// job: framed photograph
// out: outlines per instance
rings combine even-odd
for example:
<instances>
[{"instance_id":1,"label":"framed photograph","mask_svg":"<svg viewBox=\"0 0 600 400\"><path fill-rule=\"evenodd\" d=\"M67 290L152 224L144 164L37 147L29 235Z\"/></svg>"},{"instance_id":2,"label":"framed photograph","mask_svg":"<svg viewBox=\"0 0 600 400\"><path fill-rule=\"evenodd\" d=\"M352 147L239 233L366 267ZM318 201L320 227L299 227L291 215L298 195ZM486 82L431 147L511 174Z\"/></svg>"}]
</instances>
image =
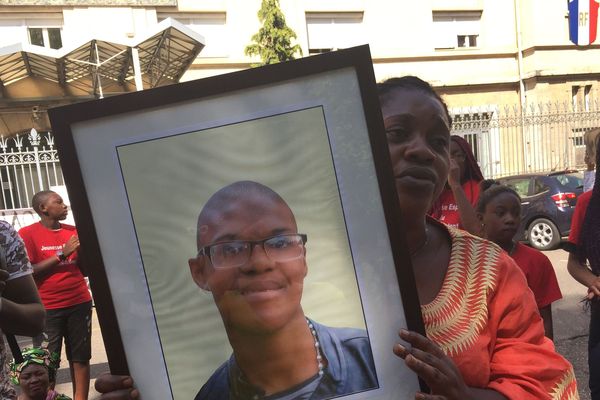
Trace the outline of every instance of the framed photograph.
<instances>
[{"instance_id":1,"label":"framed photograph","mask_svg":"<svg viewBox=\"0 0 600 400\"><path fill-rule=\"evenodd\" d=\"M132 374L144 399L219 399L228 394L250 399L272 394L316 394L314 399L410 399L419 386L417 378L392 351L401 327L423 331L409 255L406 248L368 46L363 46L328 54L49 110L50 117L82 247L81 258L90 279L111 369L114 374Z\"/></svg>"}]
</instances>

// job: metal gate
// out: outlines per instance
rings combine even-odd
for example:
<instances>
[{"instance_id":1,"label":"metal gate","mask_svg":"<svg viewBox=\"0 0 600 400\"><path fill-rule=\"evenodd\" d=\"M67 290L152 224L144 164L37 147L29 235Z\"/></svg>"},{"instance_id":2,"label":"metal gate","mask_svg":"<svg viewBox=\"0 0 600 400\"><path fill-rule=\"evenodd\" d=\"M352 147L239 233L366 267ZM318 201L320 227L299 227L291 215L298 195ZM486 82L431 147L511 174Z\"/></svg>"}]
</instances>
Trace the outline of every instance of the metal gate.
<instances>
[{"instance_id":1,"label":"metal gate","mask_svg":"<svg viewBox=\"0 0 600 400\"><path fill-rule=\"evenodd\" d=\"M571 169L580 169L584 167L584 150L583 135L588 131L600 127L600 110L598 102L589 102L585 104L575 105L564 103L552 103L532 105L522 113L519 107L492 107L473 109L452 110L453 124L452 133L464 137L471 145L485 177L491 178L524 173L556 171Z\"/></svg>"},{"instance_id":2,"label":"metal gate","mask_svg":"<svg viewBox=\"0 0 600 400\"><path fill-rule=\"evenodd\" d=\"M57 154L54 144L54 139L50 132L40 133L33 129L27 134L22 134L8 138L0 137L0 147L2 151L0 155L0 176L2 188L0 202L0 209L11 209L30 208L32 195L41 190L47 190L54 186L65 185Z\"/></svg>"}]
</instances>

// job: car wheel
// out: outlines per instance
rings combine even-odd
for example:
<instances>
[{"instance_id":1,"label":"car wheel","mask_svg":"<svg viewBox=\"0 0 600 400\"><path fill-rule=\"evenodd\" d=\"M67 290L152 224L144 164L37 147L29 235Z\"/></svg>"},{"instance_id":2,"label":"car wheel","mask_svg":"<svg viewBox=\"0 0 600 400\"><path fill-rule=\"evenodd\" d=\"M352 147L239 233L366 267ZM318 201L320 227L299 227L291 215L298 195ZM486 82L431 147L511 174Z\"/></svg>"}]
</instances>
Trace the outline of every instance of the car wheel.
<instances>
[{"instance_id":1,"label":"car wheel","mask_svg":"<svg viewBox=\"0 0 600 400\"><path fill-rule=\"evenodd\" d=\"M554 249L559 245L561 237L556 225L550 220L544 218L540 218L533 221L528 228L528 241L531 246L539 250L550 250Z\"/></svg>"}]
</instances>

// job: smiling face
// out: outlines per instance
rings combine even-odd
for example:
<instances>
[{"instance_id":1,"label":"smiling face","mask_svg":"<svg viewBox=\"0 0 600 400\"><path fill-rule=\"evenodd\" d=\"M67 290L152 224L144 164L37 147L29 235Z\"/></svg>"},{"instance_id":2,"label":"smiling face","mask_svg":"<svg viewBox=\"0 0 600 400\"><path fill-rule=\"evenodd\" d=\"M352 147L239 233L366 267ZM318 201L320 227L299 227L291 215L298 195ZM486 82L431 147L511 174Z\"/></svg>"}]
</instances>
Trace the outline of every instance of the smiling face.
<instances>
[{"instance_id":1,"label":"smiling face","mask_svg":"<svg viewBox=\"0 0 600 400\"><path fill-rule=\"evenodd\" d=\"M45 399L49 385L49 379L48 370L44 366L36 364L31 364L24 368L19 377L19 385L23 393L27 395L31 399L37 400L38 399Z\"/></svg>"},{"instance_id":2,"label":"smiling face","mask_svg":"<svg viewBox=\"0 0 600 400\"><path fill-rule=\"evenodd\" d=\"M215 269L206 255L188 260L195 283L211 292L227 330L255 334L272 332L282 328L294 318L305 318L300 303L302 295L303 283L307 270L304 253L298 258L283 262L275 262L268 257L261 245L255 245L247 262L239 267ZM282 201L256 193L248 193L244 197L220 204L218 208L199 220L198 231L198 248L225 241L240 240L254 241L266 239L278 234L297 233L295 218L287 205Z\"/></svg>"},{"instance_id":3,"label":"smiling face","mask_svg":"<svg viewBox=\"0 0 600 400\"><path fill-rule=\"evenodd\" d=\"M449 167L449 159L450 125L443 106L440 101L429 94L417 89L396 88L382 100L382 110L397 192L404 212L408 211L408 207L419 210L428 210L432 203L440 194L447 180Z\"/></svg>"},{"instance_id":4,"label":"smiling face","mask_svg":"<svg viewBox=\"0 0 600 400\"><path fill-rule=\"evenodd\" d=\"M502 192L497 195L486 204L484 212L478 214L479 218L483 225L484 234L485 238L504 247L509 245L512 241L516 233L520 223L521 206L520 201L513 193L507 192Z\"/></svg>"}]
</instances>

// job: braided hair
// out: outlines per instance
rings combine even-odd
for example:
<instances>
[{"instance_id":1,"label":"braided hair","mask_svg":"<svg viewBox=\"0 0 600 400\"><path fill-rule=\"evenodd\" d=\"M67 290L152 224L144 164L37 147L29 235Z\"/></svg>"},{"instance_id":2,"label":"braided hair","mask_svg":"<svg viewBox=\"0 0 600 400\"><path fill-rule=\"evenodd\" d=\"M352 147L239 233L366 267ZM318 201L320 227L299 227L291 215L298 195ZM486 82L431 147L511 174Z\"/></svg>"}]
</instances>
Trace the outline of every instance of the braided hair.
<instances>
[{"instance_id":1,"label":"braided hair","mask_svg":"<svg viewBox=\"0 0 600 400\"><path fill-rule=\"evenodd\" d=\"M580 236L579 242L577 245L577 257L581 263L585 263L586 260L589 261L592 271L595 275L600 275L600 165L600 139L597 143L596 154L596 158L595 183L590 201L587 208Z\"/></svg>"},{"instance_id":2,"label":"braided hair","mask_svg":"<svg viewBox=\"0 0 600 400\"><path fill-rule=\"evenodd\" d=\"M503 185L496 180L492 179L483 180L480 184L480 195L476 207L476 212L483 214L487 205L496 197L501 194L505 193L509 193L513 195L521 202L521 198L517 192L512 188L508 186Z\"/></svg>"}]
</instances>

